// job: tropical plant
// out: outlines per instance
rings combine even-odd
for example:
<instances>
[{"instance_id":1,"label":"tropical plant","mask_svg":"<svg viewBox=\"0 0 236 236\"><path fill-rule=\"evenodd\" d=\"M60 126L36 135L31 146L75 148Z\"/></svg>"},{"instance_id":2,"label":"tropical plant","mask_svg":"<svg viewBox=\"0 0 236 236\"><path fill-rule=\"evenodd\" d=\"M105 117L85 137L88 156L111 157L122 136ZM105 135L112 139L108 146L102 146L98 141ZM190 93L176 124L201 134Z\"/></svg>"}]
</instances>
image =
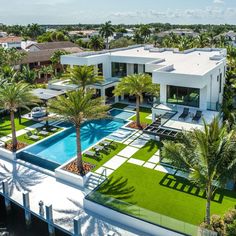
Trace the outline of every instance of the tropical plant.
<instances>
[{"instance_id":1,"label":"tropical plant","mask_svg":"<svg viewBox=\"0 0 236 236\"><path fill-rule=\"evenodd\" d=\"M114 35L115 29L111 23L111 21L106 22L104 25L103 23L99 32L100 33L102 37L106 39L106 49L109 49L109 37L110 37Z\"/></svg>"},{"instance_id":2,"label":"tropical plant","mask_svg":"<svg viewBox=\"0 0 236 236\"><path fill-rule=\"evenodd\" d=\"M91 37L88 43L89 48L95 50L95 51L100 50L102 50L104 48L104 44L103 40L100 36L96 35L95 35Z\"/></svg>"},{"instance_id":3,"label":"tropical plant","mask_svg":"<svg viewBox=\"0 0 236 236\"><path fill-rule=\"evenodd\" d=\"M127 94L136 96L136 120L137 126L141 128L140 119L140 105L143 101L143 94L146 93L154 93L153 88L156 88L153 85L151 76L147 74L133 74L123 78L119 84L118 84L113 92L116 96L121 96L119 95Z\"/></svg>"},{"instance_id":4,"label":"tropical plant","mask_svg":"<svg viewBox=\"0 0 236 236\"><path fill-rule=\"evenodd\" d=\"M206 224L210 225L210 208L214 193L217 187L223 187L227 180L235 175L236 171L236 157L235 134L234 130L229 131L226 124L221 125L219 120L216 116L210 125L204 121L204 130L197 129L189 132L183 132L177 141L164 141L164 146L162 152L162 156L170 161L172 165L187 171L190 173L189 177L191 181L199 187L205 189L206 197L206 209L205 220Z\"/></svg>"},{"instance_id":5,"label":"tropical plant","mask_svg":"<svg viewBox=\"0 0 236 236\"><path fill-rule=\"evenodd\" d=\"M45 81L46 83L48 80L48 75L50 75L51 76L54 72L52 65L47 66L43 65L39 70L40 75L42 73L44 75Z\"/></svg>"},{"instance_id":6,"label":"tropical plant","mask_svg":"<svg viewBox=\"0 0 236 236\"><path fill-rule=\"evenodd\" d=\"M37 74L35 70L31 70L29 66L27 65L28 66L24 66L23 65L22 70L20 74L20 78L25 82L30 84L34 84L35 80L36 80Z\"/></svg>"},{"instance_id":7,"label":"tropical plant","mask_svg":"<svg viewBox=\"0 0 236 236\"><path fill-rule=\"evenodd\" d=\"M88 65L80 66L76 66L76 65L72 67L67 67L67 69L65 73L61 76L65 79L67 79L71 82L70 83L77 85L81 88L83 92L86 92L86 87L93 84L98 83L100 83L104 81L104 77L99 75L98 76L98 72L95 70L94 66L86 66Z\"/></svg>"},{"instance_id":8,"label":"tropical plant","mask_svg":"<svg viewBox=\"0 0 236 236\"><path fill-rule=\"evenodd\" d=\"M31 93L31 89L28 84L23 83L19 82L20 83L3 83L1 87L0 88L0 107L4 108L4 109L9 111L10 115L11 126L12 136L13 151L16 151L17 147L16 129L15 126L15 117L14 115L20 107L21 108L29 109L28 105L32 105L40 101Z\"/></svg>"},{"instance_id":9,"label":"tropical plant","mask_svg":"<svg viewBox=\"0 0 236 236\"><path fill-rule=\"evenodd\" d=\"M139 31L142 38L143 37L145 43L147 40L150 36L152 32L149 26L147 25L142 25L139 27Z\"/></svg>"},{"instance_id":10,"label":"tropical plant","mask_svg":"<svg viewBox=\"0 0 236 236\"><path fill-rule=\"evenodd\" d=\"M54 52L50 59L54 68L55 74L56 76L57 72L57 66L60 66L62 72L64 71L64 67L63 66L60 62L61 56L69 54L67 51L63 50L58 50Z\"/></svg>"},{"instance_id":11,"label":"tropical plant","mask_svg":"<svg viewBox=\"0 0 236 236\"><path fill-rule=\"evenodd\" d=\"M81 137L80 130L81 126L85 120L89 120L100 119L106 117L108 106L102 104L101 98L92 99L93 95L92 91L88 91L85 95L83 90L79 89L79 90L73 92L67 93L67 97L61 96L50 102L49 103L49 110L59 115L60 119L63 117L66 120L73 123L76 129L77 156L77 167L81 175L84 175L84 171L82 157L81 141Z\"/></svg>"}]
</instances>

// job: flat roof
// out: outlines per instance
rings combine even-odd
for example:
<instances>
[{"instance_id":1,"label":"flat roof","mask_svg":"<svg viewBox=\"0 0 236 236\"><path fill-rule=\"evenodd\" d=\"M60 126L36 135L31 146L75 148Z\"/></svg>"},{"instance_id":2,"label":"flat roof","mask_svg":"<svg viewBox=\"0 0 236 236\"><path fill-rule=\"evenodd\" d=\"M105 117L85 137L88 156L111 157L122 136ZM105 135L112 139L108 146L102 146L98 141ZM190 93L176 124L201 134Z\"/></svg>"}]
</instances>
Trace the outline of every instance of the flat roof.
<instances>
[{"instance_id":1,"label":"flat roof","mask_svg":"<svg viewBox=\"0 0 236 236\"><path fill-rule=\"evenodd\" d=\"M63 94L65 94L65 92L64 91L60 91L49 89L45 89L37 88L39 89L35 89L31 92L40 99L43 100L47 101L48 100L54 98Z\"/></svg>"},{"instance_id":2,"label":"flat roof","mask_svg":"<svg viewBox=\"0 0 236 236\"><path fill-rule=\"evenodd\" d=\"M198 75L202 75L206 73L218 65L221 60L213 60L209 58L216 56L222 55L222 50L216 49L212 49L208 51L205 49L196 49L185 53L183 52L174 52L174 50L168 50L162 49L164 50L159 52L157 51L147 50L143 47L138 47L140 48L135 48L113 52L112 51L110 55L114 57L116 56L123 57L133 57L150 58L150 62L153 61L153 57L157 59L155 60L159 60L163 59L164 61L157 63L159 66L164 65L162 66L173 65L174 69L168 72L170 73L189 74Z\"/></svg>"}]
</instances>

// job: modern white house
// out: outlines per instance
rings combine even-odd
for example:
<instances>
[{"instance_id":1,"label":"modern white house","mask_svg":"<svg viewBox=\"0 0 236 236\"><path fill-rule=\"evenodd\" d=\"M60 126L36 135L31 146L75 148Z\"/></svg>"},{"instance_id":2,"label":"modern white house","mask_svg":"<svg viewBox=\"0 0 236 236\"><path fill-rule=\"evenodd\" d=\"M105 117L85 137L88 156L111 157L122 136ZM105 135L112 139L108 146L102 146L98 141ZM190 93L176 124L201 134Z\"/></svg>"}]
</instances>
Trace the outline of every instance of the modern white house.
<instances>
[{"instance_id":1,"label":"modern white house","mask_svg":"<svg viewBox=\"0 0 236 236\"><path fill-rule=\"evenodd\" d=\"M175 49L156 48L149 46L135 46L113 50L97 52L90 52L74 54L62 56L61 61L62 64L71 66L76 65L93 65L102 73L106 81L104 85L99 85L101 90L102 97L107 94L107 89L115 86L124 76L136 73L148 73L152 76L153 84L160 84L160 104L153 106L153 120L155 116L158 112L161 104L162 108L165 104L167 110L173 109L180 114L186 106L192 112L191 116L193 117L196 110L201 110L206 119L210 121L213 116L217 115L223 99L223 90L225 81L226 69L226 49L207 48L199 49L192 49L181 52ZM179 126L171 128L184 128Z\"/></svg>"}]
</instances>

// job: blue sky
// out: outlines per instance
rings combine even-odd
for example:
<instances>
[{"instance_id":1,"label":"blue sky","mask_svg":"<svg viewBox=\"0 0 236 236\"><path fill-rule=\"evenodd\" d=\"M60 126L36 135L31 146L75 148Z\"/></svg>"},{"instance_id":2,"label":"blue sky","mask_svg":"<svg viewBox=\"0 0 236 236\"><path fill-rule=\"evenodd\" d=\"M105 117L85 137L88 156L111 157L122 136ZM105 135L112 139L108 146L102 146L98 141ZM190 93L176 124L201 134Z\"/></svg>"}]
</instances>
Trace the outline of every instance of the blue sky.
<instances>
[{"instance_id":1,"label":"blue sky","mask_svg":"<svg viewBox=\"0 0 236 236\"><path fill-rule=\"evenodd\" d=\"M101 23L110 20L115 24L124 23L138 23L161 22L166 22L179 24L204 23L213 23L217 24L224 23L236 24L236 0L6 0L0 0L0 23L11 24L20 24L37 23L44 24L48 23L53 24L62 23L60 24L79 23Z\"/></svg>"}]
</instances>

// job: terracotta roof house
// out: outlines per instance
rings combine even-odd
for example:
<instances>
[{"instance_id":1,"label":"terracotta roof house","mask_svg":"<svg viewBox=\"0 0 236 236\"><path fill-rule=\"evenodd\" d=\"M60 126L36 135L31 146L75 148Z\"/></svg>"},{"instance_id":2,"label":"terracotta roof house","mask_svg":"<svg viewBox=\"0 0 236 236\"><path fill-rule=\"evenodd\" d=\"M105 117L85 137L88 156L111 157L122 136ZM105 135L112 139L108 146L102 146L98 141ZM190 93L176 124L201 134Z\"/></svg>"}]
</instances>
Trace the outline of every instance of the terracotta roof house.
<instances>
[{"instance_id":1,"label":"terracotta roof house","mask_svg":"<svg viewBox=\"0 0 236 236\"><path fill-rule=\"evenodd\" d=\"M51 49L59 49L72 48L77 47L79 46L69 41L62 41L60 42L53 42L39 43L33 44L27 47L26 50L31 51L50 50Z\"/></svg>"},{"instance_id":2,"label":"terracotta roof house","mask_svg":"<svg viewBox=\"0 0 236 236\"><path fill-rule=\"evenodd\" d=\"M5 37L0 37L0 47L6 48L6 49L10 48L14 48L21 49L21 45L22 39L21 37L9 36Z\"/></svg>"}]
</instances>

